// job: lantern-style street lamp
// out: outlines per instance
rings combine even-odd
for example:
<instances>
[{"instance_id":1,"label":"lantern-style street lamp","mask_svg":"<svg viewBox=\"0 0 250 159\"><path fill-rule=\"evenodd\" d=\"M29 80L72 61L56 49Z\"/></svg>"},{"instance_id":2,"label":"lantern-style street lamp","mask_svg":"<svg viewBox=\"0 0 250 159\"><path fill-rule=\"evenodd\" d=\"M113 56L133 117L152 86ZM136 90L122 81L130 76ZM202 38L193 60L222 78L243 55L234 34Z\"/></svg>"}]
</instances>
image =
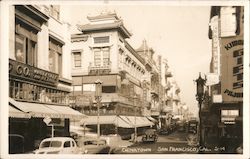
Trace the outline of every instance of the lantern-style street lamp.
<instances>
[{"instance_id":1,"label":"lantern-style street lamp","mask_svg":"<svg viewBox=\"0 0 250 159\"><path fill-rule=\"evenodd\" d=\"M98 144L99 146L100 136L100 123L99 119L100 113L99 115L100 111L100 103L102 99L102 81L98 79L99 80L95 81L95 99L97 103L97 136Z\"/></svg>"},{"instance_id":2,"label":"lantern-style street lamp","mask_svg":"<svg viewBox=\"0 0 250 159\"><path fill-rule=\"evenodd\" d=\"M195 80L195 81L197 85L197 89L196 100L198 101L199 105L199 118L200 122L199 129L199 142L200 146L203 146L202 131L202 122L201 111L202 103L204 99L204 87L206 83L206 76L204 80L201 76L201 73L199 73L199 78Z\"/></svg>"}]
</instances>

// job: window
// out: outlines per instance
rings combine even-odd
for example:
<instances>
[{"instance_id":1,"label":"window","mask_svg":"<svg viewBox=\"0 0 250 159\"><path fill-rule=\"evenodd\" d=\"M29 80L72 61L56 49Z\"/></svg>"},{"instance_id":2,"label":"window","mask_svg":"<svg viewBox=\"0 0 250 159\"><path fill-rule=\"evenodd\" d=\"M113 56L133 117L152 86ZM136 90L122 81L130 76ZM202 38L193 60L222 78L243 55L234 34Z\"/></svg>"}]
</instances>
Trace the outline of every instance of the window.
<instances>
[{"instance_id":1,"label":"window","mask_svg":"<svg viewBox=\"0 0 250 159\"><path fill-rule=\"evenodd\" d=\"M74 67L81 67L81 52L73 52L74 63Z\"/></svg>"},{"instance_id":2,"label":"window","mask_svg":"<svg viewBox=\"0 0 250 159\"><path fill-rule=\"evenodd\" d=\"M64 144L64 147L70 147L70 141L66 141Z\"/></svg>"},{"instance_id":3,"label":"window","mask_svg":"<svg viewBox=\"0 0 250 159\"><path fill-rule=\"evenodd\" d=\"M72 141L71 140L72 146L73 147L75 147L75 143Z\"/></svg>"},{"instance_id":4,"label":"window","mask_svg":"<svg viewBox=\"0 0 250 159\"><path fill-rule=\"evenodd\" d=\"M83 84L83 91L90 91L94 92L95 90L95 84Z\"/></svg>"},{"instance_id":5,"label":"window","mask_svg":"<svg viewBox=\"0 0 250 159\"><path fill-rule=\"evenodd\" d=\"M50 5L50 16L51 16L56 19L59 20L60 16L60 6L58 5Z\"/></svg>"},{"instance_id":6,"label":"window","mask_svg":"<svg viewBox=\"0 0 250 159\"><path fill-rule=\"evenodd\" d=\"M105 93L115 93L116 91L116 86L102 86L102 92Z\"/></svg>"},{"instance_id":7,"label":"window","mask_svg":"<svg viewBox=\"0 0 250 159\"><path fill-rule=\"evenodd\" d=\"M49 46L49 69L51 72L58 73L60 76L62 72L62 44L61 44L58 42L57 42L51 38L50 37Z\"/></svg>"},{"instance_id":8,"label":"window","mask_svg":"<svg viewBox=\"0 0 250 159\"><path fill-rule=\"evenodd\" d=\"M24 34L16 33L15 36L15 56L17 61L28 64L32 66L36 66L36 54L37 56L36 47L37 43L35 41L34 42L30 36L31 33L26 34L25 32L29 32L27 31L26 31L22 33ZM22 30L24 30L23 28Z\"/></svg>"},{"instance_id":9,"label":"window","mask_svg":"<svg viewBox=\"0 0 250 159\"><path fill-rule=\"evenodd\" d=\"M94 43L96 44L105 43L109 43L109 36L104 36L102 37L94 37Z\"/></svg>"},{"instance_id":10,"label":"window","mask_svg":"<svg viewBox=\"0 0 250 159\"><path fill-rule=\"evenodd\" d=\"M76 91L82 91L82 86L81 85L79 86L73 86L73 90Z\"/></svg>"},{"instance_id":11,"label":"window","mask_svg":"<svg viewBox=\"0 0 250 159\"><path fill-rule=\"evenodd\" d=\"M110 64L110 48L108 47L103 47L99 48L94 48L94 62L95 66L109 66Z\"/></svg>"}]
</instances>

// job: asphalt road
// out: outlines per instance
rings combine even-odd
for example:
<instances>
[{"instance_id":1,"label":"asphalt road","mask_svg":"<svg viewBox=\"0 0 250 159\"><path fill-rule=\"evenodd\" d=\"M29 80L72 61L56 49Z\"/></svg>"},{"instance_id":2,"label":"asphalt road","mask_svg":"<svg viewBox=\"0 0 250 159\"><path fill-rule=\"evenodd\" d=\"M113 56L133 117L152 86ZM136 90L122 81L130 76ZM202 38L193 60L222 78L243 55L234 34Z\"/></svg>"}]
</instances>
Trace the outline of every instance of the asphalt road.
<instances>
[{"instance_id":1,"label":"asphalt road","mask_svg":"<svg viewBox=\"0 0 250 159\"><path fill-rule=\"evenodd\" d=\"M157 142L153 143L147 143L139 142L128 147L124 148L115 149L113 152L113 153L118 154L194 154L198 153L199 149L199 147L195 147L189 146L187 144L186 138L187 134L184 132L179 132L177 131L173 133L168 135L159 135L158 140Z\"/></svg>"}]
</instances>

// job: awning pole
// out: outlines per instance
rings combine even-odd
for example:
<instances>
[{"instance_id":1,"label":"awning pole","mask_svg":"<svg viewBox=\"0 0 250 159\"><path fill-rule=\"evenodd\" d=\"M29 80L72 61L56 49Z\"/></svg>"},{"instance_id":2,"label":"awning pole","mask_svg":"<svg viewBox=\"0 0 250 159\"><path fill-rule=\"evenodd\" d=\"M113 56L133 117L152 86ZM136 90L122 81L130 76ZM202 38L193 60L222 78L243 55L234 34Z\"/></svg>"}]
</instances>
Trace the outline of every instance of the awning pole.
<instances>
[{"instance_id":1,"label":"awning pole","mask_svg":"<svg viewBox=\"0 0 250 159\"><path fill-rule=\"evenodd\" d=\"M54 136L54 125L52 123L52 139Z\"/></svg>"}]
</instances>

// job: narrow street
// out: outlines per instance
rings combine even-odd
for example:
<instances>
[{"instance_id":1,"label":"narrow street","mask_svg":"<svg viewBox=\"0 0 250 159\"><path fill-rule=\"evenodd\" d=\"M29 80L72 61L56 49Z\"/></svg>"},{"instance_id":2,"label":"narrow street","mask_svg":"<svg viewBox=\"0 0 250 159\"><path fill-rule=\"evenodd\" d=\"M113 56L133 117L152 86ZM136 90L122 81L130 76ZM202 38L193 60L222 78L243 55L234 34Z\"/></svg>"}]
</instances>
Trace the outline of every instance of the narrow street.
<instances>
[{"instance_id":1,"label":"narrow street","mask_svg":"<svg viewBox=\"0 0 250 159\"><path fill-rule=\"evenodd\" d=\"M176 131L168 135L159 135L158 138L157 142L153 143L145 143L141 142L141 136L138 137L138 143L134 144L133 145L126 148L122 148L118 150L116 150L113 152L118 154L121 153L130 154L128 153L137 154L148 154L152 153L161 154L191 154L198 153L198 149L200 148L196 147L188 146L186 138L187 137L187 133L185 132L180 132Z\"/></svg>"}]
</instances>

